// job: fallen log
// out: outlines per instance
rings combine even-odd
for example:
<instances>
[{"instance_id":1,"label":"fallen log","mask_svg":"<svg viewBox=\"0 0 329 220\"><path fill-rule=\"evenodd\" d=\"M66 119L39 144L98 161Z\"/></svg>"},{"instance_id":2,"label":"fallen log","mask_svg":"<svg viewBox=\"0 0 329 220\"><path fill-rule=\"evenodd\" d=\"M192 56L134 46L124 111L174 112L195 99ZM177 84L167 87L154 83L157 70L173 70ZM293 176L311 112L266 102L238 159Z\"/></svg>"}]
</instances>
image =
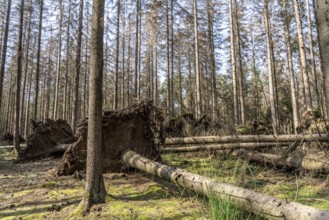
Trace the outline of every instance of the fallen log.
<instances>
[{"instance_id":1,"label":"fallen log","mask_svg":"<svg viewBox=\"0 0 329 220\"><path fill-rule=\"evenodd\" d=\"M230 199L236 206L243 208L258 215L265 217L267 219L303 220L310 220L329 219L329 211L326 211L294 202L289 202L247 189L215 181L209 178L188 172L185 170L162 164L148 159L132 151L128 151L122 155L123 161L128 165L150 174L156 175L162 178L175 183L178 185L189 189L206 196L212 195Z\"/></svg>"},{"instance_id":2,"label":"fallen log","mask_svg":"<svg viewBox=\"0 0 329 220\"><path fill-rule=\"evenodd\" d=\"M165 143L166 145L189 144L194 144L217 143L230 143L263 142L310 142L314 141L323 142L328 142L328 134L308 134L306 135L280 135L276 136L272 135L252 135L230 136L204 136L196 137L174 138L170 138L166 139Z\"/></svg>"},{"instance_id":3,"label":"fallen log","mask_svg":"<svg viewBox=\"0 0 329 220\"><path fill-rule=\"evenodd\" d=\"M275 142L259 142L257 143L227 143L211 145L200 145L194 146L174 147L165 147L160 149L161 154L162 153L177 153L202 151L217 150L238 149L240 148L245 149L254 149L272 147L283 146L287 146L291 143L287 142L279 142L281 143Z\"/></svg>"},{"instance_id":4,"label":"fallen log","mask_svg":"<svg viewBox=\"0 0 329 220\"><path fill-rule=\"evenodd\" d=\"M321 159L317 157L308 155L309 154L300 155L302 154L295 154L291 156L285 157L278 155L266 153L262 153L253 151L237 151L239 152L234 152L234 156L238 156L251 161L262 162L274 165L275 166L282 167L286 167L295 169L300 170L315 171L325 173L329 173L329 161L324 159Z\"/></svg>"}]
</instances>

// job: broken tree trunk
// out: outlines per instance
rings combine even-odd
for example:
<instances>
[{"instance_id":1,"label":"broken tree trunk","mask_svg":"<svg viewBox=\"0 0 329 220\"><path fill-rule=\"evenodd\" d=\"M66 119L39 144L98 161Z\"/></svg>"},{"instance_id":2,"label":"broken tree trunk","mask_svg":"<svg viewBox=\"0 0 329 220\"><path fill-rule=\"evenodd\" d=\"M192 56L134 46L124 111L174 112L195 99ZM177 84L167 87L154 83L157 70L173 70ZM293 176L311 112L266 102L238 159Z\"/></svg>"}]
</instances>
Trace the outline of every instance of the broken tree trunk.
<instances>
[{"instance_id":1,"label":"broken tree trunk","mask_svg":"<svg viewBox=\"0 0 329 220\"><path fill-rule=\"evenodd\" d=\"M251 161L261 162L271 164L275 166L281 167L285 167L300 170L315 171L325 173L329 173L329 164L328 159L321 158L314 155L305 154L299 153L295 153L290 156L285 157L280 155L250 151L243 150L239 151L233 153L234 156L238 156Z\"/></svg>"},{"instance_id":2,"label":"broken tree trunk","mask_svg":"<svg viewBox=\"0 0 329 220\"><path fill-rule=\"evenodd\" d=\"M148 159L132 151L128 151L123 154L122 158L125 163L130 166L151 174L159 176L159 177L167 180L206 196L218 196L230 199L234 204L251 212L269 219L301 220L308 220L329 219L329 212L294 202L289 202L250 190L228 184L218 182L206 177L191 173L184 170L159 163Z\"/></svg>"},{"instance_id":3,"label":"broken tree trunk","mask_svg":"<svg viewBox=\"0 0 329 220\"><path fill-rule=\"evenodd\" d=\"M257 143L227 143L211 145L202 145L194 146L174 147L167 147L160 149L161 154L162 153L171 153L190 152L216 150L225 150L229 149L230 150L242 148L243 149L252 149L250 150L261 148L275 147L284 146L288 146L290 142L259 142Z\"/></svg>"},{"instance_id":4,"label":"broken tree trunk","mask_svg":"<svg viewBox=\"0 0 329 220\"><path fill-rule=\"evenodd\" d=\"M279 135L275 136L271 135L252 135L230 136L204 136L196 137L176 138L172 138L166 139L165 143L166 145L189 144L194 144L217 143L235 143L239 142L243 143L250 142L313 142L311 141L328 142L328 134L309 134L307 135Z\"/></svg>"}]
</instances>

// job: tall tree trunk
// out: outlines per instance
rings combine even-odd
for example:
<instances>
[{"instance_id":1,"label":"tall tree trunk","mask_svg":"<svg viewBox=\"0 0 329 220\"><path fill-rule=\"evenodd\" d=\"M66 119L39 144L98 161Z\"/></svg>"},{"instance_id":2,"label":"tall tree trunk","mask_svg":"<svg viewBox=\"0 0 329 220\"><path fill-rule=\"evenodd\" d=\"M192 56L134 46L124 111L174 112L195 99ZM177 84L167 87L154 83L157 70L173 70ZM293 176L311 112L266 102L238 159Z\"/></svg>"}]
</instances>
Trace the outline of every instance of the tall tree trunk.
<instances>
[{"instance_id":1,"label":"tall tree trunk","mask_svg":"<svg viewBox=\"0 0 329 220\"><path fill-rule=\"evenodd\" d=\"M61 72L61 59L62 41L62 25L63 13L63 9L62 0L60 0L60 15L59 26L60 24L59 33L58 51L57 62L57 70L56 79L55 92L55 96L53 114L53 118L56 119L57 119L58 111L59 88L59 84Z\"/></svg>"},{"instance_id":2,"label":"tall tree trunk","mask_svg":"<svg viewBox=\"0 0 329 220\"><path fill-rule=\"evenodd\" d=\"M30 48L31 30L31 25L32 13L33 11L31 7L29 10L28 29L27 31L28 33L26 44L25 62L24 75L22 91L21 106L20 118L21 118L20 123L20 127L22 134L23 132L23 126L24 112L25 100L26 84L28 72L29 56ZM32 5L30 6L32 7Z\"/></svg>"},{"instance_id":3,"label":"tall tree trunk","mask_svg":"<svg viewBox=\"0 0 329 220\"><path fill-rule=\"evenodd\" d=\"M1 61L0 74L0 109L2 109L3 90L3 84L5 72L6 59L7 49L8 38L9 28L10 19L11 7L11 1L13 0L8 0L7 3L6 18L6 22L4 34L4 38L3 42L1 55L2 55Z\"/></svg>"},{"instance_id":4,"label":"tall tree trunk","mask_svg":"<svg viewBox=\"0 0 329 220\"><path fill-rule=\"evenodd\" d=\"M69 63L69 58L70 40L70 35L71 17L71 10L72 0L70 0L69 3L69 12L67 24L66 43L66 57L65 68L64 83L64 87L63 110L63 114L62 118L65 120L67 120L67 112L68 90L68 81Z\"/></svg>"},{"instance_id":5,"label":"tall tree trunk","mask_svg":"<svg viewBox=\"0 0 329 220\"><path fill-rule=\"evenodd\" d=\"M171 111L173 115L175 114L174 109L174 42L175 44L174 35L174 16L173 7L174 9L173 1L175 0L170 0L170 64L171 62L170 69L170 81L171 79L170 86L170 105Z\"/></svg>"},{"instance_id":6,"label":"tall tree trunk","mask_svg":"<svg viewBox=\"0 0 329 220\"><path fill-rule=\"evenodd\" d=\"M264 6L264 19L266 36L267 54L268 75L269 79L269 85L270 103L272 122L272 126L274 135L278 135L278 130L279 120L278 122L276 103L277 102L275 93L274 84L274 62L273 58L271 33L271 29L269 21L268 2L268 0L264 0L265 5Z\"/></svg>"},{"instance_id":7,"label":"tall tree trunk","mask_svg":"<svg viewBox=\"0 0 329 220\"><path fill-rule=\"evenodd\" d=\"M199 69L199 49L198 30L198 23L197 4L197 0L194 0L193 14L194 16L194 34L195 54L195 67L196 87L196 118L200 118L202 115L202 105L201 86L201 77Z\"/></svg>"},{"instance_id":8,"label":"tall tree trunk","mask_svg":"<svg viewBox=\"0 0 329 220\"><path fill-rule=\"evenodd\" d=\"M33 120L37 120L38 105L39 89L39 83L40 67L40 63L41 45L42 30L43 14L43 0L40 0L40 10L39 19L38 36L37 55L36 72L35 85L34 104L34 109Z\"/></svg>"},{"instance_id":9,"label":"tall tree trunk","mask_svg":"<svg viewBox=\"0 0 329 220\"><path fill-rule=\"evenodd\" d=\"M126 8L125 1L123 3L123 24L122 41L122 75L121 80L122 78L121 87L121 109L125 108L125 79L126 75L125 62L125 46L126 48L125 41L126 27L125 12Z\"/></svg>"},{"instance_id":10,"label":"tall tree trunk","mask_svg":"<svg viewBox=\"0 0 329 220\"><path fill-rule=\"evenodd\" d=\"M233 6L233 0L230 0L229 4L230 18L230 39L231 65L232 77L233 91L234 119L234 123L236 127L239 123L239 109L238 100L237 81L237 69L236 65L235 48L235 36L234 25Z\"/></svg>"},{"instance_id":11,"label":"tall tree trunk","mask_svg":"<svg viewBox=\"0 0 329 220\"><path fill-rule=\"evenodd\" d=\"M128 41L128 56L127 63L128 61L127 68L127 88L127 105L128 107L131 103L130 97L131 95L131 90L130 86L132 83L130 85L131 78L132 80L131 71L131 66L130 68L131 62L131 35L132 33L131 22L132 24L130 16L128 16L129 20L128 23L129 21L128 34L129 32Z\"/></svg>"},{"instance_id":12,"label":"tall tree trunk","mask_svg":"<svg viewBox=\"0 0 329 220\"><path fill-rule=\"evenodd\" d=\"M243 67L242 58L241 43L240 24L239 13L237 1L235 0L235 18L236 16L235 22L236 30L237 32L235 37L237 38L236 41L238 49L237 54L238 54L239 66L239 72L238 81L239 87L238 85L239 93L239 97L240 115L239 113L240 123L243 125L245 125L245 114L244 87L244 80Z\"/></svg>"},{"instance_id":13,"label":"tall tree trunk","mask_svg":"<svg viewBox=\"0 0 329 220\"><path fill-rule=\"evenodd\" d=\"M180 110L179 114L182 115L183 115L183 109L184 105L183 101L183 97L182 80L182 68L181 61L182 57L181 52L182 48L181 50L181 45L182 39L179 39L178 46L178 65L179 87L179 100L180 106L179 110Z\"/></svg>"},{"instance_id":14,"label":"tall tree trunk","mask_svg":"<svg viewBox=\"0 0 329 220\"><path fill-rule=\"evenodd\" d=\"M104 0L94 0L93 3L92 22L90 66L89 106L88 123L87 157L86 174L86 184L84 197L80 204L88 211L92 205L98 203L104 203L106 194L102 170L102 107L103 63L103 46L104 24Z\"/></svg>"},{"instance_id":15,"label":"tall tree trunk","mask_svg":"<svg viewBox=\"0 0 329 220\"><path fill-rule=\"evenodd\" d=\"M303 80L303 84L302 82L305 98L304 96L304 101L306 109L304 110L312 109L312 102L310 89L309 82L309 78L307 69L306 58L304 40L304 38L302 30L302 23L299 9L299 5L298 0L293 0L294 4L295 15L297 26L298 39L300 58L301 69L301 73Z\"/></svg>"},{"instance_id":16,"label":"tall tree trunk","mask_svg":"<svg viewBox=\"0 0 329 220\"><path fill-rule=\"evenodd\" d=\"M24 0L21 0L20 7L19 31L18 41L17 56L17 66L16 87L16 102L15 121L14 142L14 148L17 153L21 152L20 151L20 96L21 90L20 92L21 86L22 65L22 56L23 52L22 47L23 31L24 11Z\"/></svg>"},{"instance_id":17,"label":"tall tree trunk","mask_svg":"<svg viewBox=\"0 0 329 220\"><path fill-rule=\"evenodd\" d=\"M311 66L312 75L314 82L314 86L315 98L319 107L321 107L320 95L318 85L318 79L316 71L315 60L314 56L313 39L313 35L312 30L313 32L311 17L310 11L309 0L306 0L307 19L308 21L308 32L310 44L309 43L310 49L309 47L310 52L310 56Z\"/></svg>"},{"instance_id":18,"label":"tall tree trunk","mask_svg":"<svg viewBox=\"0 0 329 220\"><path fill-rule=\"evenodd\" d=\"M136 22L135 45L135 68L134 73L135 71L134 82L134 94L135 98L139 97L139 93L138 76L139 76L138 69L138 63L139 45L139 15L140 11L139 6L140 6L139 1L141 0L137 0L136 3Z\"/></svg>"},{"instance_id":19,"label":"tall tree trunk","mask_svg":"<svg viewBox=\"0 0 329 220\"><path fill-rule=\"evenodd\" d=\"M172 113L171 102L172 99L171 94L171 85L172 79L171 81L170 66L170 33L169 24L169 0L166 0L166 64L167 82L167 115L168 113L169 117L172 117Z\"/></svg>"},{"instance_id":20,"label":"tall tree trunk","mask_svg":"<svg viewBox=\"0 0 329 220\"><path fill-rule=\"evenodd\" d=\"M215 53L214 49L213 22L213 5L212 0L207 0L207 5L208 25L208 40L210 52L210 69L211 73L212 89L212 116L213 120L216 120L218 116L217 97L217 91L216 72L216 68Z\"/></svg>"},{"instance_id":21,"label":"tall tree trunk","mask_svg":"<svg viewBox=\"0 0 329 220\"><path fill-rule=\"evenodd\" d=\"M298 120L298 106L296 96L296 92L295 79L293 66L292 53L290 42L289 23L290 23L287 8L287 0L283 0L284 20L284 26L285 42L287 53L287 57L288 67L290 79L290 84L292 108L293 112L292 111L293 125L293 130L295 134L297 134Z\"/></svg>"},{"instance_id":22,"label":"tall tree trunk","mask_svg":"<svg viewBox=\"0 0 329 220\"><path fill-rule=\"evenodd\" d=\"M81 59L82 33L83 11L83 7L84 1L80 0L79 7L79 16L78 33L77 44L75 62L75 77L74 96L73 112L72 123L72 127L75 132L75 130L76 124L79 117L80 102L79 101L79 83L80 77Z\"/></svg>"},{"instance_id":23,"label":"tall tree trunk","mask_svg":"<svg viewBox=\"0 0 329 220\"><path fill-rule=\"evenodd\" d=\"M317 16L318 23L317 23L319 34L319 38L320 42L319 42L321 57L322 66L322 70L324 78L324 87L325 93L326 107L327 115L329 115L329 62L329 40L328 36L329 30L329 20L328 18L329 4L327 0L317 0L318 9Z\"/></svg>"},{"instance_id":24,"label":"tall tree trunk","mask_svg":"<svg viewBox=\"0 0 329 220\"><path fill-rule=\"evenodd\" d=\"M117 110L118 108L118 97L119 71L119 56L120 38L120 0L118 0L117 3L117 11L116 28L116 53L115 70L115 81L114 102L114 109Z\"/></svg>"}]
</instances>

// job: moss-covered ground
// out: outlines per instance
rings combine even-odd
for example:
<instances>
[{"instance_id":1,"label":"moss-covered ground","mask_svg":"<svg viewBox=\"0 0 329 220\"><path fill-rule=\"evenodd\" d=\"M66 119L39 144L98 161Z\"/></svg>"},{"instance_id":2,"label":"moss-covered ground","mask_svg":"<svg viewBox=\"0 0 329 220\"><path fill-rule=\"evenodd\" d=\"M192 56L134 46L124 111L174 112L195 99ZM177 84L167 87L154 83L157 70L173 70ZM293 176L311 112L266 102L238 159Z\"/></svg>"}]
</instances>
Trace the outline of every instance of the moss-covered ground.
<instances>
[{"instance_id":1,"label":"moss-covered ground","mask_svg":"<svg viewBox=\"0 0 329 220\"><path fill-rule=\"evenodd\" d=\"M104 174L105 182L107 192L106 203L93 206L89 214L85 216L77 216L73 214L82 198L85 182L71 177L54 177L51 172L59 163L60 159L52 158L26 163L13 164L16 155L8 151L0 151L0 219L105 219L151 219L198 219L202 220L209 219L261 219L230 206L232 204L225 205L227 201L208 200L179 188L161 179L137 172ZM240 159L220 156L210 153L201 154L169 154L163 155L163 159L168 163L217 180L252 189L290 201L297 201L301 203L324 209L329 209L329 182L326 176L289 172L282 170L276 170L256 164L249 164ZM223 207L231 212L226 218L217 216L216 211L220 211Z\"/></svg>"}]
</instances>

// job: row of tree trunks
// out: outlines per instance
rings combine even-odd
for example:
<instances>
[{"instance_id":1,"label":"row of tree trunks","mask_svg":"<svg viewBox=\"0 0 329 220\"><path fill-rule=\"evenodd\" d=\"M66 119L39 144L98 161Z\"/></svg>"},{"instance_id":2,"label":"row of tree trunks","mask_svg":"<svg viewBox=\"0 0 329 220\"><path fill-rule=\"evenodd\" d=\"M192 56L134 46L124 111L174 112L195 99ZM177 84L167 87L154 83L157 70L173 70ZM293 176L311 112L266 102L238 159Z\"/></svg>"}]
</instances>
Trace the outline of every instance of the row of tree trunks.
<instances>
[{"instance_id":1,"label":"row of tree trunks","mask_svg":"<svg viewBox=\"0 0 329 220\"><path fill-rule=\"evenodd\" d=\"M165 142L166 145L189 144L196 144L217 143L229 143L248 142L248 143L252 142L256 143L257 142L310 142L314 141L323 142L328 142L328 134L308 134L306 135L276 135L278 136L270 135L253 135L231 136L202 136L196 137L174 138L167 138Z\"/></svg>"},{"instance_id":2,"label":"row of tree trunks","mask_svg":"<svg viewBox=\"0 0 329 220\"><path fill-rule=\"evenodd\" d=\"M127 151L122 157L123 161L130 166L150 174L159 176L159 177L175 183L180 186L184 187L206 196L216 196L229 199L237 206L264 217L267 219L304 220L329 219L329 212L294 202L290 202L272 197L261 193L239 187L215 181L209 178L194 174L181 169L168 166L148 159L132 151Z\"/></svg>"},{"instance_id":3,"label":"row of tree trunks","mask_svg":"<svg viewBox=\"0 0 329 220\"><path fill-rule=\"evenodd\" d=\"M257 142L255 143L228 143L209 145L196 145L192 146L176 147L167 147L160 149L161 153L177 153L190 152L216 150L238 149L240 148L253 150L254 149L271 147L288 146L290 142Z\"/></svg>"},{"instance_id":4,"label":"row of tree trunks","mask_svg":"<svg viewBox=\"0 0 329 220\"><path fill-rule=\"evenodd\" d=\"M306 155L297 155L297 154L292 156L286 157L279 155L265 153L261 153L253 151L241 151L237 152L234 152L235 155L244 158L248 160L253 161L261 162L271 164L275 166L291 168L301 170L314 171L326 173L329 173L329 162L326 160L322 159L322 160L317 158Z\"/></svg>"}]
</instances>

